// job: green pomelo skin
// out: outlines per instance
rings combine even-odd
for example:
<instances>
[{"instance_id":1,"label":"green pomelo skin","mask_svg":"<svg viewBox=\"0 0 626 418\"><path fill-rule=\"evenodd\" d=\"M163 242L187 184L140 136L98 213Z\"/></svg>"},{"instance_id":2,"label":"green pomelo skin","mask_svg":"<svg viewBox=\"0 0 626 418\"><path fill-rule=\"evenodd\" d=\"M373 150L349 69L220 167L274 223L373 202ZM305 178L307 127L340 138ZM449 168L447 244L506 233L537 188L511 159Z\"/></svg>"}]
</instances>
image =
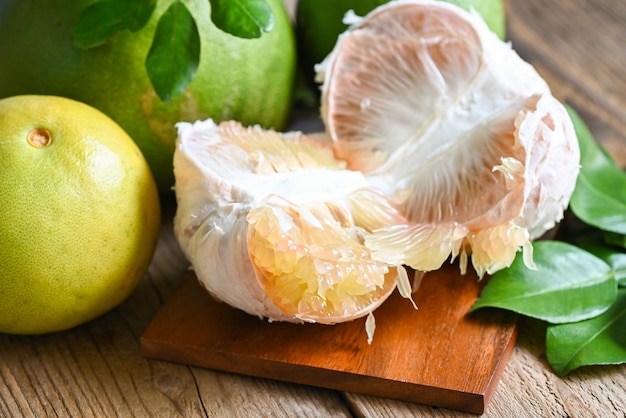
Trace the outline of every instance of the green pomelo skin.
<instances>
[{"instance_id":1,"label":"green pomelo skin","mask_svg":"<svg viewBox=\"0 0 626 418\"><path fill-rule=\"evenodd\" d=\"M185 2L195 19L201 35L201 61L195 77L182 96L166 104L159 99L149 81L145 67L145 60L151 45L158 18L174 0L158 0L156 9L147 25L136 33L125 31L117 33L104 45L88 50L80 50L73 46L71 31L80 11L94 0L3 0L0 5L0 98L23 94L42 94L63 96L89 104L110 116L133 138L146 158L162 193L169 193L174 181L172 164L177 122L212 118L217 121L234 119L246 124L258 124L267 128L282 129L286 124L290 109L295 67L295 39L292 25L281 0L269 0L275 15L274 30L255 40L244 40L220 31L210 21L210 5L208 0Z\"/></svg>"}]
</instances>

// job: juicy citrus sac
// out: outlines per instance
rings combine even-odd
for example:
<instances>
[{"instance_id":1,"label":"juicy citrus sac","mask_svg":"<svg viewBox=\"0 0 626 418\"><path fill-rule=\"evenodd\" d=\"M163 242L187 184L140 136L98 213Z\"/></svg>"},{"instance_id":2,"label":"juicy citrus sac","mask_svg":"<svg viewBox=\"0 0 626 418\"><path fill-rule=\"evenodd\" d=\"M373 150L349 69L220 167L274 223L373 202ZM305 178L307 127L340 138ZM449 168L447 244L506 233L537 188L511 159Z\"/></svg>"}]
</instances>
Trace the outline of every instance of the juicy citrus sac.
<instances>
[{"instance_id":1,"label":"juicy citrus sac","mask_svg":"<svg viewBox=\"0 0 626 418\"><path fill-rule=\"evenodd\" d=\"M0 332L20 334L39 334L67 329L92 319L111 309L127 297L145 274L155 248L160 225L159 195L148 165L137 146L125 132L109 118L92 107L69 99L51 96L17 96L0 100L0 241Z\"/></svg>"},{"instance_id":2,"label":"juicy citrus sac","mask_svg":"<svg viewBox=\"0 0 626 418\"><path fill-rule=\"evenodd\" d=\"M81 11L95 0L5 0L0 5L0 97L24 94L40 94L64 96L92 105L111 117L136 141L151 167L160 190L167 193L173 184L172 159L176 134L174 124L180 121L193 121L210 117L216 120L236 119L248 124L258 124L279 129L284 126L290 110L292 85L295 71L295 44L292 26L281 0L269 0L275 19L273 30L257 39L241 39L218 30L210 20L210 1L185 2L196 21L201 37L201 59L196 75L182 96L166 104L157 97L148 79L145 63L158 19L174 0L158 0L155 11L145 27L134 33L127 30L116 33L103 45L87 50L80 50L73 46L72 28Z\"/></svg>"}]
</instances>

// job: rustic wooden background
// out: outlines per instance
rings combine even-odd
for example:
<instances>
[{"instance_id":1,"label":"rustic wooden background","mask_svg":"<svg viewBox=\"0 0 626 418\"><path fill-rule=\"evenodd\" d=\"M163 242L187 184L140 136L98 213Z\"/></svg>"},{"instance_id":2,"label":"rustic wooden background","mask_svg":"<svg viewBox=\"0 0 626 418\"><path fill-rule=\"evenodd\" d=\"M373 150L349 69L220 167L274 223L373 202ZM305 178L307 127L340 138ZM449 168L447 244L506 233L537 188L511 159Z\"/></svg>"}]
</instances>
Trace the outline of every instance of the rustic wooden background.
<instances>
[{"instance_id":1,"label":"rustic wooden background","mask_svg":"<svg viewBox=\"0 0 626 418\"><path fill-rule=\"evenodd\" d=\"M129 299L116 309L96 320L70 331L35 337L0 335L0 417L45 416L125 417L224 416L266 417L319 416L348 417L464 417L468 414L402 402L231 374L146 359L140 356L139 338L155 314L179 283L187 265L176 244L171 231L172 208L166 206L161 240L148 275ZM573 106L583 117L596 137L622 166L626 166L626 3L622 0L508 0L507 5L510 41L523 57L533 63L552 86L556 95ZM581 368L563 379L554 375L546 363L542 324L521 319L518 342L485 417L624 417L626 408L626 365Z\"/></svg>"}]
</instances>

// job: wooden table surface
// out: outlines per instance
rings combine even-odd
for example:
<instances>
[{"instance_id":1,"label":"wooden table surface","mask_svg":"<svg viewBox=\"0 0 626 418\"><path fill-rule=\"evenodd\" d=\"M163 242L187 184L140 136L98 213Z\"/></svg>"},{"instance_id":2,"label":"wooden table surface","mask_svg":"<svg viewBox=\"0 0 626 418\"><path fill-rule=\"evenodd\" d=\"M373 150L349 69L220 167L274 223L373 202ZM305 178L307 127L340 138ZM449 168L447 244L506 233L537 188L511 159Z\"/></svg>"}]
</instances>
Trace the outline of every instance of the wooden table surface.
<instances>
[{"instance_id":1,"label":"wooden table surface","mask_svg":"<svg viewBox=\"0 0 626 418\"><path fill-rule=\"evenodd\" d=\"M165 206L162 236L149 272L136 291L119 307L98 319L72 330L44 336L15 336L0 334L0 417L38 416L157 417L233 416L252 417L349 416L368 417L395 416L462 417L470 414L396 401L226 373L143 358L140 353L140 337L155 314L178 285L187 265L176 244L171 229L172 207ZM509 0L507 6L510 40L521 56L533 63L552 86L556 96L572 105L585 119L595 136L622 166L626 166L626 2L622 0ZM581 368L564 378L557 377L546 364L542 324L527 320L520 320L518 342L485 415L492 417L626 417L626 365Z\"/></svg>"}]
</instances>

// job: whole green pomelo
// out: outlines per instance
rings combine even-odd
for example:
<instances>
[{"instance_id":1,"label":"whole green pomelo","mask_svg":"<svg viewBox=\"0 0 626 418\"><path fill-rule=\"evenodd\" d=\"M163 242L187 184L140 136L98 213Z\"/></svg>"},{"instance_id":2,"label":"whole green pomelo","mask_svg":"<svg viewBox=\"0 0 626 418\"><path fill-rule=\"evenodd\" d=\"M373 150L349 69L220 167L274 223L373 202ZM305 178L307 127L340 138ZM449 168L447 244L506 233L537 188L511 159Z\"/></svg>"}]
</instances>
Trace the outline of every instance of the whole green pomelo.
<instances>
[{"instance_id":1,"label":"whole green pomelo","mask_svg":"<svg viewBox=\"0 0 626 418\"><path fill-rule=\"evenodd\" d=\"M157 244L161 225L159 196L155 182L146 161L137 146L124 130L109 117L92 107L70 99L52 96L23 95L0 99L0 282L0 333L25 334L43 334L68 329L91 320L114 308L132 293L147 272Z\"/></svg>"},{"instance_id":2,"label":"whole green pomelo","mask_svg":"<svg viewBox=\"0 0 626 418\"><path fill-rule=\"evenodd\" d=\"M24 94L44 94L68 97L96 107L121 125L138 145L150 166L161 192L169 191L174 182L172 160L176 135L175 122L212 118L216 121L235 119L245 124L256 124L277 129L284 127L290 109L296 58L295 41L292 24L281 0L268 0L274 13L275 23L271 31L256 39L242 39L225 33L216 28L210 20L210 4L208 0L185 2L195 19L201 38L201 60L195 77L182 96L166 104L159 99L151 85L145 67L145 60L151 45L158 19L174 0L157 0L156 9L144 28L133 34L127 30L114 34L106 44L87 50L80 50L73 46L72 28L82 10L95 0L1 0L0 8L0 97Z\"/></svg>"},{"instance_id":3,"label":"whole green pomelo","mask_svg":"<svg viewBox=\"0 0 626 418\"><path fill-rule=\"evenodd\" d=\"M339 35L349 28L342 22L345 13L352 9L357 16L363 16L378 6L390 1L388 0L298 0L296 12L296 29L299 57L302 68L307 77L312 78L315 64L319 63L331 52ZM440 0L449 3L454 4L466 10L475 9L482 17L490 29L501 39L505 39L506 33L506 17L504 5L502 0Z\"/></svg>"}]
</instances>

